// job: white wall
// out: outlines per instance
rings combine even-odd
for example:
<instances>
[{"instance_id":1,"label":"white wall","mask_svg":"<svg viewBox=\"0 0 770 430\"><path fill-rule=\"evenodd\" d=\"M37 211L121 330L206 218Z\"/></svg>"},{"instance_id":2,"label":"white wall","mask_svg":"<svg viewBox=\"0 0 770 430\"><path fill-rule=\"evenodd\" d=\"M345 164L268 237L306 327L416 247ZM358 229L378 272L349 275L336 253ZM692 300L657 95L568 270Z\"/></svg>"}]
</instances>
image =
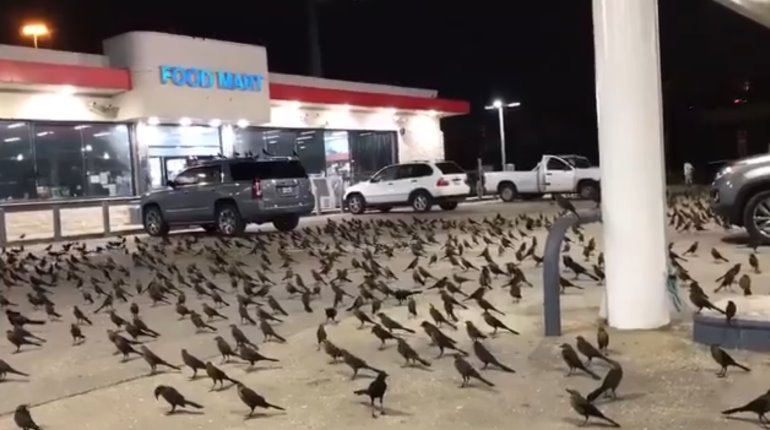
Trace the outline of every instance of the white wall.
<instances>
[{"instance_id":1,"label":"white wall","mask_svg":"<svg viewBox=\"0 0 770 430\"><path fill-rule=\"evenodd\" d=\"M89 108L89 104L94 103L101 105L111 104L111 100L107 97L101 98L79 96L53 92L43 93L0 92L0 119L50 120L67 121L112 121L104 116Z\"/></svg>"},{"instance_id":2,"label":"white wall","mask_svg":"<svg viewBox=\"0 0 770 430\"><path fill-rule=\"evenodd\" d=\"M444 157L444 143L439 118L426 114L403 113L385 109L377 111L366 111L350 110L339 107L331 107L327 109L308 109L288 103L273 104L271 111L271 121L263 126L295 128L318 128L352 130L392 131L398 132L399 146L399 161L407 161L417 159L440 159Z\"/></svg>"},{"instance_id":3,"label":"white wall","mask_svg":"<svg viewBox=\"0 0 770 430\"><path fill-rule=\"evenodd\" d=\"M264 47L152 32L130 32L104 41L104 50L112 67L124 67L131 71L133 89L115 98L120 107L118 119L125 120L152 117L178 121L182 116L203 122L215 119L233 123L243 118L256 125L269 120L270 108L267 55ZM185 86L180 87L161 83L161 65L198 68L252 74L263 75L262 90L258 92L230 90L215 88L193 88Z\"/></svg>"}]
</instances>

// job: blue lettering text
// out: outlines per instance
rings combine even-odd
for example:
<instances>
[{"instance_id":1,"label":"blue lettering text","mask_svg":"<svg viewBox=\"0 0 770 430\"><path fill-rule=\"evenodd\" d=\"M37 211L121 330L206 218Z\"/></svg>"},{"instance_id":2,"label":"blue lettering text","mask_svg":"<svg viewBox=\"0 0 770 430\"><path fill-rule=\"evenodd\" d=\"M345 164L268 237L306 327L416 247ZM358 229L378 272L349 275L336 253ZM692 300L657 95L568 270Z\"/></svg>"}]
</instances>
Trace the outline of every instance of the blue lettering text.
<instances>
[{"instance_id":1,"label":"blue lettering text","mask_svg":"<svg viewBox=\"0 0 770 430\"><path fill-rule=\"evenodd\" d=\"M162 85L166 85L170 84L179 87L183 87L209 89L214 88L223 90L253 92L261 92L264 80L264 76L260 74L237 73L232 71L214 70L199 68L185 67L162 65L160 68L160 80Z\"/></svg>"}]
</instances>

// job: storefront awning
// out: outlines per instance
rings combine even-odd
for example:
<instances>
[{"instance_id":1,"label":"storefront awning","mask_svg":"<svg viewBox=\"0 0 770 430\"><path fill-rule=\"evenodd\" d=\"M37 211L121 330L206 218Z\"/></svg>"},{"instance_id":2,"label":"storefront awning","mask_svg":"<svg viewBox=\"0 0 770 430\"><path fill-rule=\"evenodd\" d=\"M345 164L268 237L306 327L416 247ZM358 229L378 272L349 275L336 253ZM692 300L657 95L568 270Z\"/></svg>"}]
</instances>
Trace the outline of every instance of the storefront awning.
<instances>
[{"instance_id":1,"label":"storefront awning","mask_svg":"<svg viewBox=\"0 0 770 430\"><path fill-rule=\"evenodd\" d=\"M48 91L55 87L71 87L80 92L106 94L115 94L131 90L131 76L129 70L112 68L75 65L43 63L0 59L0 88L40 91Z\"/></svg>"},{"instance_id":2,"label":"storefront awning","mask_svg":"<svg viewBox=\"0 0 770 430\"><path fill-rule=\"evenodd\" d=\"M42 91L55 91L57 87L70 87L79 93L104 94L118 94L132 89L131 71L125 69L64 64L58 64L0 59L0 90L4 89ZM363 109L390 108L402 111L433 111L442 116L467 114L470 109L469 103L465 101L407 95L361 91L277 83L269 83L271 100L298 102L311 105L345 105Z\"/></svg>"}]
</instances>

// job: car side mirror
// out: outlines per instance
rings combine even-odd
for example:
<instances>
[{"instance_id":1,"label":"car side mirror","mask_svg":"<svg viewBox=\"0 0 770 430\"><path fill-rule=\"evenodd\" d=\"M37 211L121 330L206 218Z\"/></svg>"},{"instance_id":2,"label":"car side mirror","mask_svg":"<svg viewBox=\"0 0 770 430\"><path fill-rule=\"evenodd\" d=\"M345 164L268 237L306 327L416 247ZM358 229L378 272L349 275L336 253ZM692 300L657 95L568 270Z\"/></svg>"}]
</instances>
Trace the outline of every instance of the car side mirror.
<instances>
[{"instance_id":1,"label":"car side mirror","mask_svg":"<svg viewBox=\"0 0 770 430\"><path fill-rule=\"evenodd\" d=\"M174 188L176 187L176 183L172 180L168 180L166 183L166 185L169 187Z\"/></svg>"},{"instance_id":2,"label":"car side mirror","mask_svg":"<svg viewBox=\"0 0 770 430\"><path fill-rule=\"evenodd\" d=\"M379 182L379 179L377 178L372 178L368 181L371 183L375 183Z\"/></svg>"}]
</instances>

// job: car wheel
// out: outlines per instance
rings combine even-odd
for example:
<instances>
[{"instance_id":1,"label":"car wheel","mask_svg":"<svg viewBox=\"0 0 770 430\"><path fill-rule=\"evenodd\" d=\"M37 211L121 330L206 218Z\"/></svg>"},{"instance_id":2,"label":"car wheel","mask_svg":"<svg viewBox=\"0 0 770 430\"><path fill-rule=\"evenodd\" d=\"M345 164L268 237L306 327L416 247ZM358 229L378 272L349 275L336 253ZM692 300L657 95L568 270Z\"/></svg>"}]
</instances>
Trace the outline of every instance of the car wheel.
<instances>
[{"instance_id":1,"label":"car wheel","mask_svg":"<svg viewBox=\"0 0 770 430\"><path fill-rule=\"evenodd\" d=\"M215 212L217 230L223 235L228 236L237 236L242 234L245 229L245 224L236 205L231 203L224 203L217 206L216 213Z\"/></svg>"},{"instance_id":2,"label":"car wheel","mask_svg":"<svg viewBox=\"0 0 770 430\"><path fill-rule=\"evenodd\" d=\"M358 215L364 213L366 209L366 205L363 196L357 194L353 194L347 198L347 202L346 202L349 212L355 215Z\"/></svg>"},{"instance_id":3,"label":"car wheel","mask_svg":"<svg viewBox=\"0 0 770 430\"><path fill-rule=\"evenodd\" d=\"M770 243L770 190L760 192L752 196L747 203L744 210L744 225L751 238L755 241L766 244Z\"/></svg>"},{"instance_id":4,"label":"car wheel","mask_svg":"<svg viewBox=\"0 0 770 430\"><path fill-rule=\"evenodd\" d=\"M281 232L288 232L294 230L298 226L299 222L299 216L295 215L287 215L273 220L273 224L276 229Z\"/></svg>"},{"instance_id":5,"label":"car wheel","mask_svg":"<svg viewBox=\"0 0 770 430\"><path fill-rule=\"evenodd\" d=\"M431 195L424 191L418 191L412 196L411 201L411 206L415 212L427 212L431 210L433 204Z\"/></svg>"},{"instance_id":6,"label":"car wheel","mask_svg":"<svg viewBox=\"0 0 770 430\"><path fill-rule=\"evenodd\" d=\"M594 198L598 194L599 190L597 185L592 182L585 182L580 184L577 191L581 199L586 199L586 200Z\"/></svg>"},{"instance_id":7,"label":"car wheel","mask_svg":"<svg viewBox=\"0 0 770 430\"><path fill-rule=\"evenodd\" d=\"M161 211L159 207L155 205L144 208L143 219L143 226L148 235L156 237L159 236L164 236L168 234L169 230L169 226L164 219Z\"/></svg>"},{"instance_id":8,"label":"car wheel","mask_svg":"<svg viewBox=\"0 0 770 430\"><path fill-rule=\"evenodd\" d=\"M442 210L449 211L456 209L458 206L458 202L444 202L446 203L442 203L439 205Z\"/></svg>"},{"instance_id":9,"label":"car wheel","mask_svg":"<svg viewBox=\"0 0 770 430\"><path fill-rule=\"evenodd\" d=\"M217 225L215 224L204 224L200 227L208 234L213 234L217 232Z\"/></svg>"},{"instance_id":10,"label":"car wheel","mask_svg":"<svg viewBox=\"0 0 770 430\"><path fill-rule=\"evenodd\" d=\"M387 213L391 211L393 207L387 206L384 207L380 207L378 210L383 213Z\"/></svg>"},{"instance_id":11,"label":"car wheel","mask_svg":"<svg viewBox=\"0 0 770 430\"><path fill-rule=\"evenodd\" d=\"M501 199L505 202L512 202L516 197L517 192L515 186L512 184L507 183L500 186L498 191Z\"/></svg>"}]
</instances>

